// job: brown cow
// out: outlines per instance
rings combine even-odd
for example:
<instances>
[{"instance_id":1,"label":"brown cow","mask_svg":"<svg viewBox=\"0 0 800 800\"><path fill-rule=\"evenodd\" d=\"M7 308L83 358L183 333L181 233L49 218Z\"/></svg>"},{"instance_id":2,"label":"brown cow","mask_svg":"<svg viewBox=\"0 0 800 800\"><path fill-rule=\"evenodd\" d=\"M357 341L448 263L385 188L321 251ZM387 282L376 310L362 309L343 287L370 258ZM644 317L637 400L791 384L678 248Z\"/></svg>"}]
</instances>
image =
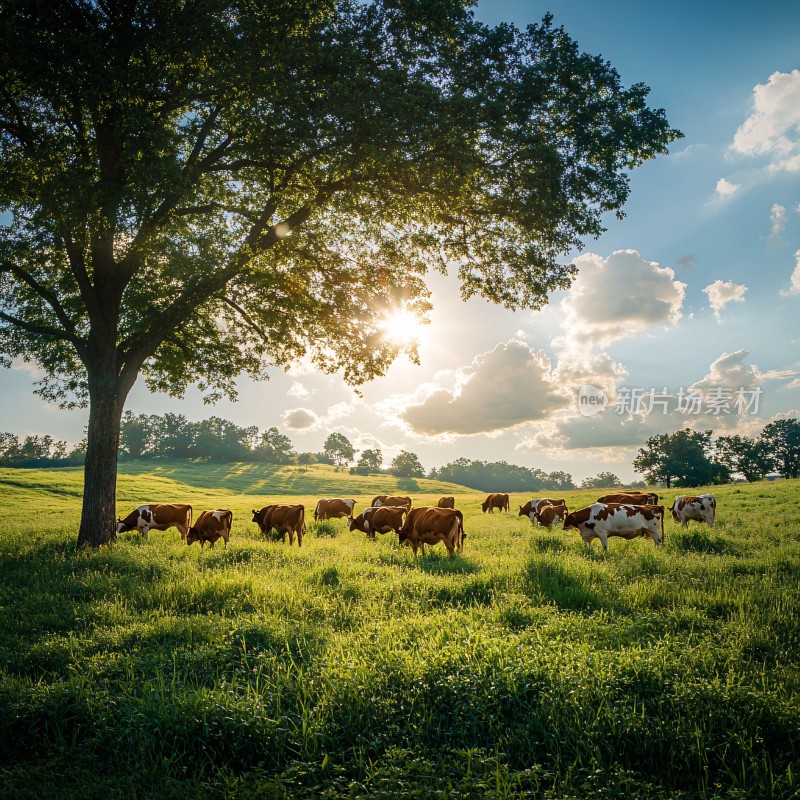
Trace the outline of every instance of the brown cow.
<instances>
[{"instance_id":1,"label":"brown cow","mask_svg":"<svg viewBox=\"0 0 800 800\"><path fill-rule=\"evenodd\" d=\"M314 521L323 520L343 517L352 518L355 502L353 499L325 498L319 500L315 508L314 515Z\"/></svg>"},{"instance_id":2,"label":"brown cow","mask_svg":"<svg viewBox=\"0 0 800 800\"><path fill-rule=\"evenodd\" d=\"M293 545L294 534L297 533L298 547L302 547L302 540L305 533L304 512L304 505L268 505L257 511L253 509L253 517L252 521L257 523L262 533L267 534L274 528L278 534L288 534L289 545Z\"/></svg>"},{"instance_id":3,"label":"brown cow","mask_svg":"<svg viewBox=\"0 0 800 800\"><path fill-rule=\"evenodd\" d=\"M562 506L560 505L566 506L566 502L565 499L554 499L542 498L527 501L523 506L519 506L519 511L518 516L527 516L533 521L540 508L547 505Z\"/></svg>"},{"instance_id":4,"label":"brown cow","mask_svg":"<svg viewBox=\"0 0 800 800\"><path fill-rule=\"evenodd\" d=\"M493 513L493 509L496 508L507 511L509 510L509 494L504 494L493 493L488 495L486 499L482 504L482 509L484 514L488 509L489 513Z\"/></svg>"},{"instance_id":5,"label":"brown cow","mask_svg":"<svg viewBox=\"0 0 800 800\"><path fill-rule=\"evenodd\" d=\"M567 513L567 509L566 505L549 505L540 507L536 514L536 522L543 527L550 529L556 520L563 522Z\"/></svg>"},{"instance_id":6,"label":"brown cow","mask_svg":"<svg viewBox=\"0 0 800 800\"><path fill-rule=\"evenodd\" d=\"M705 523L713 527L715 520L716 500L714 495L706 494L697 496L680 496L676 498L670 509L673 519L683 527L688 529L688 521L693 520Z\"/></svg>"},{"instance_id":7,"label":"brown cow","mask_svg":"<svg viewBox=\"0 0 800 800\"><path fill-rule=\"evenodd\" d=\"M609 537L615 536L628 539L644 536L651 538L656 546L662 545L664 538L664 505L605 504L599 502L566 515L563 526L564 530L574 529L578 531L587 546L596 538L600 539L604 552L608 550L607 541Z\"/></svg>"},{"instance_id":8,"label":"brown cow","mask_svg":"<svg viewBox=\"0 0 800 800\"><path fill-rule=\"evenodd\" d=\"M455 509L454 496L443 496L438 500L437 507L440 508L444 508Z\"/></svg>"},{"instance_id":9,"label":"brown cow","mask_svg":"<svg viewBox=\"0 0 800 800\"><path fill-rule=\"evenodd\" d=\"M174 526L180 531L182 541L185 541L192 521L192 506L183 504L146 504L140 506L123 519L118 518L117 522L116 533L124 532L138 529L143 538L147 540L149 529L162 531Z\"/></svg>"},{"instance_id":10,"label":"brown cow","mask_svg":"<svg viewBox=\"0 0 800 800\"><path fill-rule=\"evenodd\" d=\"M434 545L441 541L445 546L450 557L454 557L456 551L463 552L463 540L466 535L463 530L463 515L459 510L428 507L423 507L411 510L399 535L399 542L409 541L416 558L418 547L422 547L423 557L425 553L424 544Z\"/></svg>"},{"instance_id":11,"label":"brown cow","mask_svg":"<svg viewBox=\"0 0 800 800\"><path fill-rule=\"evenodd\" d=\"M382 495L373 498L371 505L371 507L392 506L405 506L407 509L411 509L412 502L411 497Z\"/></svg>"},{"instance_id":12,"label":"brown cow","mask_svg":"<svg viewBox=\"0 0 800 800\"><path fill-rule=\"evenodd\" d=\"M212 549L219 538L223 538L225 549L229 542L233 515L231 510L218 509L213 511L203 511L196 520L193 526L189 528L186 541L188 547L195 541L199 542L202 549L207 541Z\"/></svg>"},{"instance_id":13,"label":"brown cow","mask_svg":"<svg viewBox=\"0 0 800 800\"><path fill-rule=\"evenodd\" d=\"M602 497L598 498L596 502L603 503L623 503L639 505L658 505L658 495L653 493L634 491L623 491L611 493Z\"/></svg>"},{"instance_id":14,"label":"brown cow","mask_svg":"<svg viewBox=\"0 0 800 800\"><path fill-rule=\"evenodd\" d=\"M375 539L375 532L384 534L393 531L398 534L403 524L403 519L408 509L404 506L378 506L365 509L357 516L348 520L348 527L350 531L358 530L365 533L368 539Z\"/></svg>"}]
</instances>

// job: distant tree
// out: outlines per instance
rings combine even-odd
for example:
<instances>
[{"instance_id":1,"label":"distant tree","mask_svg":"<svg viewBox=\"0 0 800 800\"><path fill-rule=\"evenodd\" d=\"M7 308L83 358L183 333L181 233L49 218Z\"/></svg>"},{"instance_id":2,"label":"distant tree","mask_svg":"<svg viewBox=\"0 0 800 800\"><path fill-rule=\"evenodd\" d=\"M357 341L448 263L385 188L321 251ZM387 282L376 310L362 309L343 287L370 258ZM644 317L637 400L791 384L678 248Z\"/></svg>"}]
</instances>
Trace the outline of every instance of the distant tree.
<instances>
[{"instance_id":1,"label":"distant tree","mask_svg":"<svg viewBox=\"0 0 800 800\"><path fill-rule=\"evenodd\" d=\"M280 433L276 427L271 427L261 435L261 437L257 452L259 459L271 464L290 464L298 462L298 457L294 450L290 439L285 435Z\"/></svg>"},{"instance_id":2,"label":"distant tree","mask_svg":"<svg viewBox=\"0 0 800 800\"><path fill-rule=\"evenodd\" d=\"M365 449L360 456L356 466L358 469L368 471L377 471L381 469L383 461L382 451L377 448L375 449Z\"/></svg>"},{"instance_id":3,"label":"distant tree","mask_svg":"<svg viewBox=\"0 0 800 800\"><path fill-rule=\"evenodd\" d=\"M800 422L796 417L772 422L765 426L759 438L767 447L772 467L786 477L795 478L800 476Z\"/></svg>"},{"instance_id":4,"label":"distant tree","mask_svg":"<svg viewBox=\"0 0 800 800\"><path fill-rule=\"evenodd\" d=\"M731 436L719 436L715 443L716 453L716 460L722 464L732 473L739 473L749 482L760 480L771 470L771 458L768 443L762 439L757 440L746 436L733 435Z\"/></svg>"},{"instance_id":5,"label":"distant tree","mask_svg":"<svg viewBox=\"0 0 800 800\"><path fill-rule=\"evenodd\" d=\"M531 469L502 461L496 462L472 461L463 457L430 472L431 477L444 481L448 481L484 491L496 491L500 486L505 491L538 491L568 489L576 488L570 474L563 472L555 472L548 474L538 468Z\"/></svg>"},{"instance_id":6,"label":"distant tree","mask_svg":"<svg viewBox=\"0 0 800 800\"><path fill-rule=\"evenodd\" d=\"M413 453L401 450L401 452L392 459L389 470L393 475L400 477L425 477L425 471L417 455Z\"/></svg>"},{"instance_id":7,"label":"distant tree","mask_svg":"<svg viewBox=\"0 0 800 800\"><path fill-rule=\"evenodd\" d=\"M349 440L341 432L335 432L328 436L323 446L323 451L336 466L347 466L354 459L356 452Z\"/></svg>"},{"instance_id":8,"label":"distant tree","mask_svg":"<svg viewBox=\"0 0 800 800\"><path fill-rule=\"evenodd\" d=\"M729 479L729 470L722 464L713 462L710 456L713 449L711 440L712 430L707 430L702 432L686 429L670 434L659 434L649 438L634 460L633 465L636 471L644 474L650 484L660 483L671 489L673 483L679 486L696 486L724 482Z\"/></svg>"},{"instance_id":9,"label":"distant tree","mask_svg":"<svg viewBox=\"0 0 800 800\"><path fill-rule=\"evenodd\" d=\"M153 458L188 459L193 457L193 450L195 434L194 427L184 415L168 412L162 416L154 417L153 422L153 435L154 439Z\"/></svg>"},{"instance_id":10,"label":"distant tree","mask_svg":"<svg viewBox=\"0 0 800 800\"><path fill-rule=\"evenodd\" d=\"M7 466L43 466L51 463L62 462L66 459L68 451L68 444L64 441L55 439L49 435L28 435L20 442L19 438L13 433L0 433L0 464Z\"/></svg>"},{"instance_id":11,"label":"distant tree","mask_svg":"<svg viewBox=\"0 0 800 800\"><path fill-rule=\"evenodd\" d=\"M581 484L581 489L611 488L621 487L622 483L618 477L613 473L607 471L598 473L595 477L585 479Z\"/></svg>"},{"instance_id":12,"label":"distant tree","mask_svg":"<svg viewBox=\"0 0 800 800\"><path fill-rule=\"evenodd\" d=\"M571 474L561 471L554 471L548 475L548 485L542 488L552 489L567 490L575 489L576 487Z\"/></svg>"},{"instance_id":13,"label":"distant tree","mask_svg":"<svg viewBox=\"0 0 800 800\"><path fill-rule=\"evenodd\" d=\"M136 415L127 410L121 419L120 436L120 456L134 459L139 459L146 455L150 455L153 442L154 421L148 415L142 414Z\"/></svg>"},{"instance_id":14,"label":"distant tree","mask_svg":"<svg viewBox=\"0 0 800 800\"><path fill-rule=\"evenodd\" d=\"M302 452L298 454L297 463L301 465L310 465L314 464L319 463L319 459L317 454L312 452Z\"/></svg>"}]
</instances>

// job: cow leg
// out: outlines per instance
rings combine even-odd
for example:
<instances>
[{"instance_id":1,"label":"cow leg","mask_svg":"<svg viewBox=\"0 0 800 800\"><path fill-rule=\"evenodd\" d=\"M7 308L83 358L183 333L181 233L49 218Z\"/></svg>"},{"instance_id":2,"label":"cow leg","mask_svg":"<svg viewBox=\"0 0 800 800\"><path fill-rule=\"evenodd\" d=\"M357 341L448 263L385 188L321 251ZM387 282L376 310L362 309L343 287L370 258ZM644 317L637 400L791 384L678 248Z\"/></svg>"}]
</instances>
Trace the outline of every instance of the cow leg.
<instances>
[{"instance_id":1,"label":"cow leg","mask_svg":"<svg viewBox=\"0 0 800 800\"><path fill-rule=\"evenodd\" d=\"M148 534L149 528L145 525L140 528L140 533L143 539L146 540L148 539Z\"/></svg>"},{"instance_id":2,"label":"cow leg","mask_svg":"<svg viewBox=\"0 0 800 800\"><path fill-rule=\"evenodd\" d=\"M303 530L299 528L296 532L297 534L298 544L298 548L302 547L303 534Z\"/></svg>"}]
</instances>

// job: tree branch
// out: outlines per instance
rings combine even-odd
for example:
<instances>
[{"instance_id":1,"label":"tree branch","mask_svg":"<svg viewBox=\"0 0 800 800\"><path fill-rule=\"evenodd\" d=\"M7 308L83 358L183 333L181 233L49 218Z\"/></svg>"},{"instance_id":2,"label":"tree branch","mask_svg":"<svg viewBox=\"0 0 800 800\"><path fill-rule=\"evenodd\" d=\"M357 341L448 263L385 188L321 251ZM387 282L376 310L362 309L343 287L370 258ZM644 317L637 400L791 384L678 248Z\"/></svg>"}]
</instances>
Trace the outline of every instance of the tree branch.
<instances>
[{"instance_id":1,"label":"tree branch","mask_svg":"<svg viewBox=\"0 0 800 800\"><path fill-rule=\"evenodd\" d=\"M72 337L64 331L47 326L30 323L1 311L0 312L0 319L5 321L30 333L66 341L75 344Z\"/></svg>"}]
</instances>

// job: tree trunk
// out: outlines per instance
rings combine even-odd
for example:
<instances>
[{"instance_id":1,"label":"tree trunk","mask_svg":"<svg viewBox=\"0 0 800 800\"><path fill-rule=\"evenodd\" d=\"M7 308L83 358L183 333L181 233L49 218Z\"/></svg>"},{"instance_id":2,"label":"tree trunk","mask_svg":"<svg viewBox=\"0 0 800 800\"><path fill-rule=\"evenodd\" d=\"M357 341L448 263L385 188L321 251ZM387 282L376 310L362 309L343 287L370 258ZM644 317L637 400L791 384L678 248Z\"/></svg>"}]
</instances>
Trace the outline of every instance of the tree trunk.
<instances>
[{"instance_id":1,"label":"tree trunk","mask_svg":"<svg viewBox=\"0 0 800 800\"><path fill-rule=\"evenodd\" d=\"M107 367L89 371L89 385L90 407L84 477L83 507L77 547L97 547L116 539L116 494L117 464L121 419L125 398L119 390L115 369Z\"/></svg>"}]
</instances>

